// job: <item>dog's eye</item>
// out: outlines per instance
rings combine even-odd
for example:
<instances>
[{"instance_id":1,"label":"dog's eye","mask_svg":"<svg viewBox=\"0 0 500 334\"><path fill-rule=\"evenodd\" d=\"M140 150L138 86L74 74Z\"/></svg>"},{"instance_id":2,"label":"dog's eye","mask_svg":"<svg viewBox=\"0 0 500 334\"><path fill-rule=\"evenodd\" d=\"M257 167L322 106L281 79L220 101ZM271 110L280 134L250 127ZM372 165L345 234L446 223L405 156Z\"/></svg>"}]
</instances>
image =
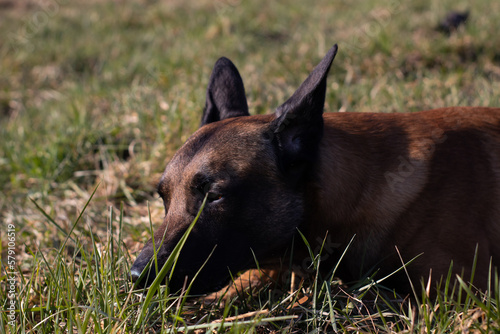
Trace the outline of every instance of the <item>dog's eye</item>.
<instances>
[{"instance_id":1,"label":"dog's eye","mask_svg":"<svg viewBox=\"0 0 500 334\"><path fill-rule=\"evenodd\" d=\"M207 201L210 203L218 201L222 199L223 197L221 194L216 191L212 189L214 185L210 182L202 182L197 188L198 191L204 196L208 195Z\"/></svg>"},{"instance_id":2,"label":"dog's eye","mask_svg":"<svg viewBox=\"0 0 500 334\"><path fill-rule=\"evenodd\" d=\"M206 199L210 202L214 202L219 201L224 197L222 195L217 193L211 192L208 193L208 198Z\"/></svg>"}]
</instances>

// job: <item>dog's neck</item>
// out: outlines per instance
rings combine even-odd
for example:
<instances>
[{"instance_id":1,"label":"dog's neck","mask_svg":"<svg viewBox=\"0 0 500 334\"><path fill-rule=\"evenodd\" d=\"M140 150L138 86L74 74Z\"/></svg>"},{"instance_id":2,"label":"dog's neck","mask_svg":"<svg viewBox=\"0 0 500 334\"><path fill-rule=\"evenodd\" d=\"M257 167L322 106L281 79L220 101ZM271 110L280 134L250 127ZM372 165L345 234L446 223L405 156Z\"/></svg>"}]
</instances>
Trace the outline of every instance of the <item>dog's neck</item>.
<instances>
[{"instance_id":1,"label":"dog's neck","mask_svg":"<svg viewBox=\"0 0 500 334\"><path fill-rule=\"evenodd\" d=\"M372 248L382 247L390 227L407 208L425 185L427 169L425 160L410 158L409 145L411 139L402 127L401 118L397 119L390 115L376 115L356 113L325 114L325 129L318 160L313 172L314 181L310 183L306 192L307 209L304 229L306 236L330 235L331 240L343 248L355 234L356 245L370 244ZM386 120L383 122L377 121L382 117ZM360 254L365 250L358 249Z\"/></svg>"}]
</instances>

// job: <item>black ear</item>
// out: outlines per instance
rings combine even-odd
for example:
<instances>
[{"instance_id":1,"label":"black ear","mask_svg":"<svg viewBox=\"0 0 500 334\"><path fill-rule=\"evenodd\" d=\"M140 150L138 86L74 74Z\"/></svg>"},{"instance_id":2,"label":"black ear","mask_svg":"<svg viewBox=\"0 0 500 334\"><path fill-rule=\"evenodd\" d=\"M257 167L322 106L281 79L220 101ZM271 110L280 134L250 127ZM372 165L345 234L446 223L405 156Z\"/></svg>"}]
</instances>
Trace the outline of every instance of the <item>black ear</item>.
<instances>
[{"instance_id":1,"label":"black ear","mask_svg":"<svg viewBox=\"0 0 500 334\"><path fill-rule=\"evenodd\" d=\"M275 119L271 125L274 131L273 140L277 146L280 164L281 168L286 172L301 174L307 164L311 162L315 159L323 132L323 111L325 99L326 87L326 78L333 60L337 52L337 45L334 45L292 96L276 110Z\"/></svg>"},{"instance_id":2,"label":"black ear","mask_svg":"<svg viewBox=\"0 0 500 334\"><path fill-rule=\"evenodd\" d=\"M249 115L245 91L242 79L236 67L229 59L222 57L215 64L208 85L206 97L206 103L200 126L228 118Z\"/></svg>"}]
</instances>

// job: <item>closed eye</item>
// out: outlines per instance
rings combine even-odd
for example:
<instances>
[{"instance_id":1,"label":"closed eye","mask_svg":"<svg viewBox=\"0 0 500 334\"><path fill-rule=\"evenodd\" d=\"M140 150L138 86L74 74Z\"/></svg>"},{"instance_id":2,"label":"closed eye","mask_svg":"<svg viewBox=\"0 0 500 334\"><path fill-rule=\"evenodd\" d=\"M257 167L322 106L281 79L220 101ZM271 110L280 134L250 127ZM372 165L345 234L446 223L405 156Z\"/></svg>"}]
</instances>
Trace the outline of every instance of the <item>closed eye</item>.
<instances>
[{"instance_id":1,"label":"closed eye","mask_svg":"<svg viewBox=\"0 0 500 334\"><path fill-rule=\"evenodd\" d=\"M209 192L208 195L207 201L210 203L215 203L220 202L223 198L222 194L211 192Z\"/></svg>"},{"instance_id":2,"label":"closed eye","mask_svg":"<svg viewBox=\"0 0 500 334\"><path fill-rule=\"evenodd\" d=\"M222 194L216 190L212 182L210 181L204 181L197 186L196 189L203 197L208 196L207 199L208 203L215 203L221 201L223 198Z\"/></svg>"}]
</instances>

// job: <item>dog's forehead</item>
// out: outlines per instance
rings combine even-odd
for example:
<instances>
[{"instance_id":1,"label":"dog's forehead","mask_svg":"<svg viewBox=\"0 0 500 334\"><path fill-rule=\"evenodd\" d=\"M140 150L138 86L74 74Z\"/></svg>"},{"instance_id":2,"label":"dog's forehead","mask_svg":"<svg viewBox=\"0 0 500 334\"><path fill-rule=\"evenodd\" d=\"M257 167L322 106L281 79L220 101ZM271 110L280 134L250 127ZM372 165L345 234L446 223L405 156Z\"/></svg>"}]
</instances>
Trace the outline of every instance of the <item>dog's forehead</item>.
<instances>
[{"instance_id":1,"label":"dog's forehead","mask_svg":"<svg viewBox=\"0 0 500 334\"><path fill-rule=\"evenodd\" d=\"M263 140L265 132L269 130L269 117L265 116L257 116L239 117L225 120L205 125L196 131L177 152L167 166L160 182L164 182L168 179L174 178L178 180L181 178L189 178L197 172L213 173L220 170L232 170L236 171L245 169L263 149L264 144Z\"/></svg>"}]
</instances>

